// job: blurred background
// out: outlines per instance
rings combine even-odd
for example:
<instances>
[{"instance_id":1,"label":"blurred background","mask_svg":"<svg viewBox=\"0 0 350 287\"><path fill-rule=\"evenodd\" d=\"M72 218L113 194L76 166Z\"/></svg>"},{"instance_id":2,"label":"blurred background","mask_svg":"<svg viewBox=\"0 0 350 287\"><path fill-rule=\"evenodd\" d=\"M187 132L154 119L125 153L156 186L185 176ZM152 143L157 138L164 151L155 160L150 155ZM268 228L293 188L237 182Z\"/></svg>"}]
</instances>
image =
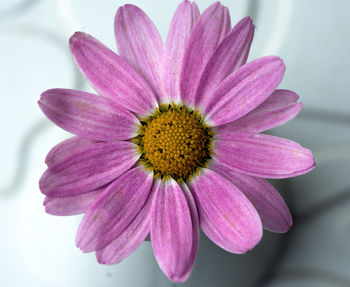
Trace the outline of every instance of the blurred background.
<instances>
[{"instance_id":1,"label":"blurred background","mask_svg":"<svg viewBox=\"0 0 350 287\"><path fill-rule=\"evenodd\" d=\"M350 85L350 19L348 15L350 2L346 0L222 0L223 4L229 7L233 24L248 14L253 18L256 30L249 60L271 54L282 56L288 69L280 87L295 90L301 97L304 107L296 119L270 132L294 140L313 150L318 166L309 174L290 179L273 182L285 198L294 216L294 227L286 234L273 234L265 231L262 242L252 251L244 255L229 254L212 243L202 234L197 262L190 278L185 284L174 284L168 281L156 264L149 241L145 242L135 253L119 265L111 266L98 265L93 254L84 254L75 247L75 235L81 216L59 217L46 214L42 205L44 197L39 191L38 180L45 169L44 158L49 149L69 135L49 122L38 108L37 101L44 90L57 87L91 90L75 67L69 52L68 38L75 31L80 30L93 35L114 50L113 19L118 7L127 3L137 4L150 16L165 39L172 15L180 1L148 0L138 1L81 0L0 0L0 85L1 89L0 124L1 135L0 166L0 286L34 286L38 287L141 286L307 286L323 287L350 286ZM202 12L212 1L198 0L199 7Z\"/></svg>"}]
</instances>

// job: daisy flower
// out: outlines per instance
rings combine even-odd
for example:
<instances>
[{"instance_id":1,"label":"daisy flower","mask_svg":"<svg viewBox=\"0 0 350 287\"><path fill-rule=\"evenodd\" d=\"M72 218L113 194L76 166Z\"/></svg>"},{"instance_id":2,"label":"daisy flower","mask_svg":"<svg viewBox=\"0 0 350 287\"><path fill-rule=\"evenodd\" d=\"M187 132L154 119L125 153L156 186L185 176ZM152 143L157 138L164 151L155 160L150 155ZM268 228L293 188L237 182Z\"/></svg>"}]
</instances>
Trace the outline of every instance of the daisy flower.
<instances>
[{"instance_id":1,"label":"daisy flower","mask_svg":"<svg viewBox=\"0 0 350 287\"><path fill-rule=\"evenodd\" d=\"M185 282L193 268L198 248L200 229L217 245L232 253L243 253L253 248L261 240L263 228L275 232L286 232L292 224L291 214L281 196L265 178L286 178L303 174L314 168L314 158L309 150L290 140L259 133L284 123L294 117L302 107L293 91L276 89L283 77L285 66L282 60L275 56L268 56L246 63L254 31L252 20L248 17L243 19L232 28L228 9L217 1L201 14L195 2L183 1L174 14L166 41L163 42L155 26L143 11L134 5L121 6L115 15L115 33L118 55L90 35L78 31L70 39L70 48L76 64L98 94L66 89L54 89L43 92L39 101L40 107L46 116L58 126L75 135L54 147L46 157L47 168L40 180L40 189L46 196L44 204L48 213L58 215L85 214L77 231L76 244L84 252L96 252L97 261L104 264L115 264L127 257L149 236L156 259L161 269L171 281Z\"/></svg>"}]
</instances>

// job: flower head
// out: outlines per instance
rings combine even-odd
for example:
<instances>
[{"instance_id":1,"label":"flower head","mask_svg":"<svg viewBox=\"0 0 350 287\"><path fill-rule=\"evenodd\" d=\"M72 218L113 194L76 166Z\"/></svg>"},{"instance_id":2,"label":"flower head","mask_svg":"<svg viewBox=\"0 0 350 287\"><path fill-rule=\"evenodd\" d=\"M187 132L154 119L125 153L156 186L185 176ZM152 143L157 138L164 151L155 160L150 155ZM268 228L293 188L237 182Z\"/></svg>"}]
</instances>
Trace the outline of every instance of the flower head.
<instances>
[{"instance_id":1,"label":"flower head","mask_svg":"<svg viewBox=\"0 0 350 287\"><path fill-rule=\"evenodd\" d=\"M118 263L133 252L149 234L156 259L163 272L173 281L185 281L191 273L198 249L200 228L215 243L229 252L243 253L251 249L260 241L263 228L276 232L286 232L292 224L291 215L281 196L265 178L286 178L306 173L315 167L312 153L293 141L259 133L282 124L294 117L302 109L297 96L293 91L276 89L282 79L285 68L283 61L275 56L265 57L246 63L254 31L251 18L244 18L231 29L229 10L217 1L201 14L194 2L183 1L175 12L165 45L151 21L141 9L132 5L126 5L118 9L115 19L115 33L119 56L90 35L78 32L71 37L70 46L75 62L99 95L69 89L52 89L43 93L39 102L41 109L49 119L75 136L55 146L46 157L48 167L40 181L40 189L46 196L44 204L48 213L62 215L85 214L79 227L76 243L85 253L95 251L98 262L106 264Z\"/></svg>"}]
</instances>

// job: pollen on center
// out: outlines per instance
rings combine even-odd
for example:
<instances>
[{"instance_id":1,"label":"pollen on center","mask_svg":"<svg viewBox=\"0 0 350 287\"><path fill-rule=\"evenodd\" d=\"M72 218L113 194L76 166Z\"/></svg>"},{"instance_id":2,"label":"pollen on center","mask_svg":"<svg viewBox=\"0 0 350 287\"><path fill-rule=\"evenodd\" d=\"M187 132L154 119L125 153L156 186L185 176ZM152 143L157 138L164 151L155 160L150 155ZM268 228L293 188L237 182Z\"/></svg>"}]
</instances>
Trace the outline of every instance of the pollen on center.
<instances>
[{"instance_id":1,"label":"pollen on center","mask_svg":"<svg viewBox=\"0 0 350 287\"><path fill-rule=\"evenodd\" d=\"M164 179L171 177L178 181L188 181L194 173L198 172L199 169L206 166L211 157L212 140L213 136L211 129L204 123L200 115L197 111L192 110L183 105L167 105L161 104L151 116L141 120L139 128L139 134L134 140L138 145L139 150L141 154L140 161L147 168L153 170L155 175Z\"/></svg>"}]
</instances>

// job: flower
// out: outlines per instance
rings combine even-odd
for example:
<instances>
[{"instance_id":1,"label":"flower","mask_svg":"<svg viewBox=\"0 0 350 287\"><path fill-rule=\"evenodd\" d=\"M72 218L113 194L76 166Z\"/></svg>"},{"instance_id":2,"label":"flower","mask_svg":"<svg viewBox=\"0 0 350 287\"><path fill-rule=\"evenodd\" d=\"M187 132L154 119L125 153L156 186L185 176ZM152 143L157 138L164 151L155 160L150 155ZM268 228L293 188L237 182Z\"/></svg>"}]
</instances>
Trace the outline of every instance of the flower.
<instances>
[{"instance_id":1,"label":"flower","mask_svg":"<svg viewBox=\"0 0 350 287\"><path fill-rule=\"evenodd\" d=\"M183 282L188 278L194 265L199 243L199 227L217 245L232 253L243 253L251 249L260 241L263 228L276 232L286 232L292 224L291 214L281 196L265 178L285 178L303 174L314 168L315 163L311 152L293 141L259 133L284 123L294 117L302 109L297 96L293 91L276 89L283 77L285 66L280 58L273 56L264 57L246 63L254 31L252 20L248 17L241 20L231 29L229 10L217 1L201 14L195 2L183 1L175 12L165 45L151 21L140 8L127 4L118 10L115 17L115 33L119 56L90 35L78 31L70 38L70 48L77 65L99 95L76 90L56 89L45 91L39 101L40 108L50 120L75 136L55 146L46 157L47 168L40 180L40 189L46 196L44 204L48 213L59 215L85 214L79 227L76 240L77 246L85 252L95 251L98 262L106 264L118 263L133 252L149 235L157 262L162 270L170 280Z\"/></svg>"}]
</instances>

